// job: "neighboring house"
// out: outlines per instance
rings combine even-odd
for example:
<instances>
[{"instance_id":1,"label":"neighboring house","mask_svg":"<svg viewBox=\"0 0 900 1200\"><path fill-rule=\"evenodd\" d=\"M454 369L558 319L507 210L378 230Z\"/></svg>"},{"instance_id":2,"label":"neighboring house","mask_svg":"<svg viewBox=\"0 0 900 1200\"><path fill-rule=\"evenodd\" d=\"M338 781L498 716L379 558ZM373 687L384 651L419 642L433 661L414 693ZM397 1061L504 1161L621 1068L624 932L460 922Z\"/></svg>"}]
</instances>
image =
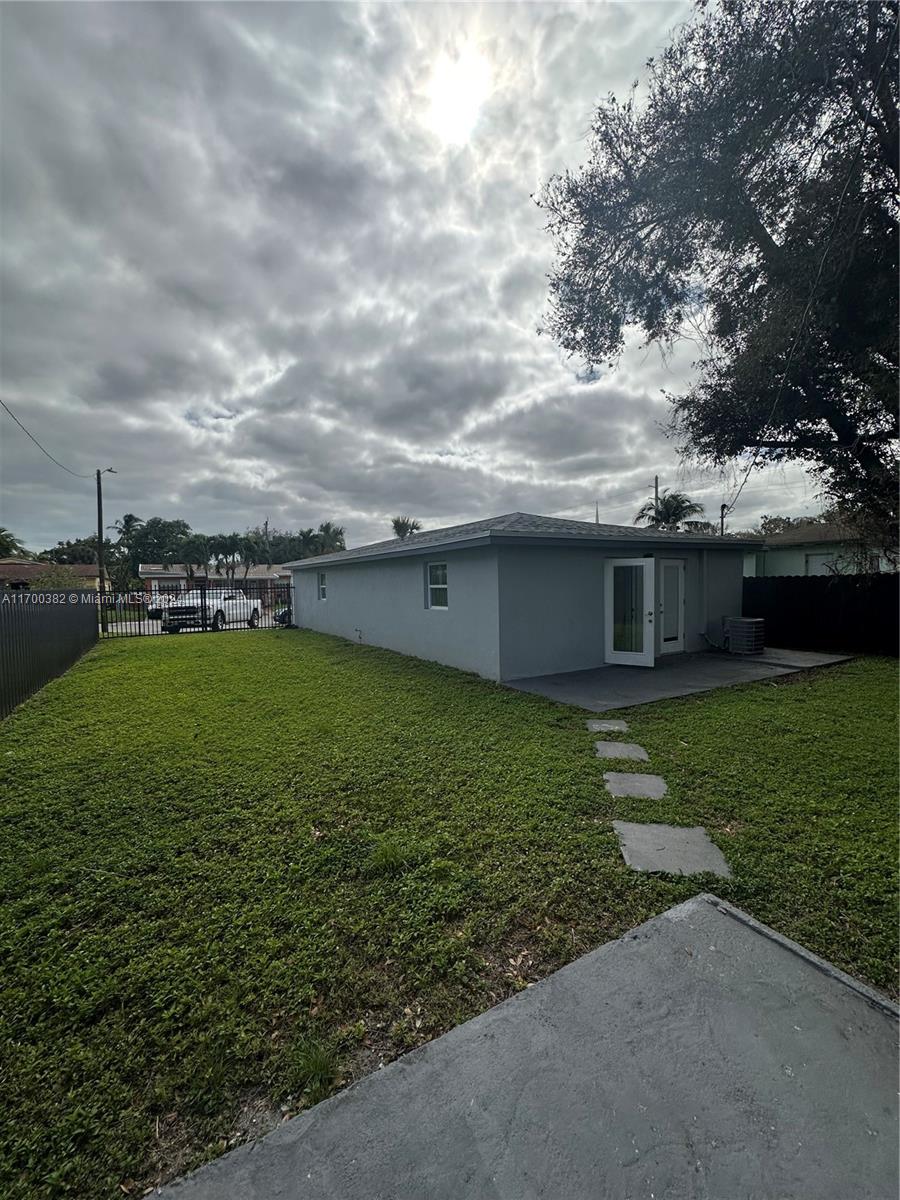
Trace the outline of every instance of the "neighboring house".
<instances>
[{"instance_id":1,"label":"neighboring house","mask_svg":"<svg viewBox=\"0 0 900 1200\"><path fill-rule=\"evenodd\" d=\"M33 582L41 576L57 569L56 564L15 557L0 558L0 588L7 588L17 590L25 590L31 588ZM95 564L67 564L63 569L77 579L76 587L99 590L99 567Z\"/></svg>"},{"instance_id":2,"label":"neighboring house","mask_svg":"<svg viewBox=\"0 0 900 1200\"><path fill-rule=\"evenodd\" d=\"M185 588L189 579L202 580L207 578L214 583L219 583L228 579L225 572L218 573L211 567L208 573L194 566L190 572L185 564L139 564L138 575L144 583L145 591L157 590L161 584L168 590L178 587ZM234 585L239 586L245 579L253 581L271 580L277 582L288 582L291 577L290 571L279 565L260 565L251 567L246 573L241 565L235 569Z\"/></svg>"},{"instance_id":3,"label":"neighboring house","mask_svg":"<svg viewBox=\"0 0 900 1200\"><path fill-rule=\"evenodd\" d=\"M839 524L812 523L766 537L764 544L745 556L744 576L804 576L842 574L863 574L894 571L897 567L876 551L872 551L860 538L855 537Z\"/></svg>"},{"instance_id":4,"label":"neighboring house","mask_svg":"<svg viewBox=\"0 0 900 1200\"><path fill-rule=\"evenodd\" d=\"M608 663L652 666L661 655L722 645L724 618L741 616L743 556L750 540L597 524L516 513L290 563L294 582L294 619L299 625L451 665L497 680L592 668Z\"/></svg>"}]
</instances>

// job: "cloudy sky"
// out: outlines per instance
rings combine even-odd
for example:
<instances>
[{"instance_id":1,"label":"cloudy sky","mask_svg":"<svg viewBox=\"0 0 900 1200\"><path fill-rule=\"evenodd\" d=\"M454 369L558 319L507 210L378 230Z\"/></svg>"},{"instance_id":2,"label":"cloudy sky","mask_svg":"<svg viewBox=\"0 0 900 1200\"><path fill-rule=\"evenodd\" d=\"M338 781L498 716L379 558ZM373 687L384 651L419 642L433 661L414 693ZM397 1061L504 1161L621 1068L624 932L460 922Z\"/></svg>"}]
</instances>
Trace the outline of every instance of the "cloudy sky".
<instances>
[{"instance_id":1,"label":"cloudy sky","mask_svg":"<svg viewBox=\"0 0 900 1200\"><path fill-rule=\"evenodd\" d=\"M730 484L680 463L663 430L667 407L660 394L690 377L691 347L664 364L657 351L633 347L616 370L585 383L539 329L553 249L531 196L551 174L583 162L593 105L607 91L623 94L688 10L685 3L648 1L589 5L273 4L4 4L0 10L2 41L2 310L0 376L3 398L53 455L78 473L112 465L105 492L108 521L126 512L184 518L200 532L340 521L351 545L384 537L392 514L411 513L429 527L516 510L591 519L598 499L602 519L628 524L656 474L702 499L714 518ZM90 532L94 520L92 483L60 471L0 411L1 520L35 549ZM797 470L753 477L733 522L744 527L762 512L816 512L813 488Z\"/></svg>"}]
</instances>

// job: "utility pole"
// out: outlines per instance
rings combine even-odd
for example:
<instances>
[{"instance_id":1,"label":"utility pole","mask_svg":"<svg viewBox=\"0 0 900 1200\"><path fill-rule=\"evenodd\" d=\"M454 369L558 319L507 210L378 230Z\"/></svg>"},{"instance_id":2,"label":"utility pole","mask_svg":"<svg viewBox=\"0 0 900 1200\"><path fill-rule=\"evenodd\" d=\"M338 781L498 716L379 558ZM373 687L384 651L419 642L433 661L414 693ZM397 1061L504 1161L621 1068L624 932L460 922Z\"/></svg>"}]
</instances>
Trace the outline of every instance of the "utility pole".
<instances>
[{"instance_id":1,"label":"utility pole","mask_svg":"<svg viewBox=\"0 0 900 1200\"><path fill-rule=\"evenodd\" d=\"M659 506L659 479L658 475L654 475L654 498L655 510L658 514Z\"/></svg>"},{"instance_id":2,"label":"utility pole","mask_svg":"<svg viewBox=\"0 0 900 1200\"><path fill-rule=\"evenodd\" d=\"M595 500L595 524L599 525L599 502Z\"/></svg>"},{"instance_id":3,"label":"utility pole","mask_svg":"<svg viewBox=\"0 0 900 1200\"><path fill-rule=\"evenodd\" d=\"M720 509L720 536L724 536L725 526L725 520L728 509L727 503L722 503Z\"/></svg>"},{"instance_id":4,"label":"utility pole","mask_svg":"<svg viewBox=\"0 0 900 1200\"><path fill-rule=\"evenodd\" d=\"M102 473L116 473L111 467L104 470L96 469L97 504L97 525L98 531L97 554L99 581L100 615L101 632L107 632L107 615L104 600L105 579L103 510L102 493Z\"/></svg>"}]
</instances>

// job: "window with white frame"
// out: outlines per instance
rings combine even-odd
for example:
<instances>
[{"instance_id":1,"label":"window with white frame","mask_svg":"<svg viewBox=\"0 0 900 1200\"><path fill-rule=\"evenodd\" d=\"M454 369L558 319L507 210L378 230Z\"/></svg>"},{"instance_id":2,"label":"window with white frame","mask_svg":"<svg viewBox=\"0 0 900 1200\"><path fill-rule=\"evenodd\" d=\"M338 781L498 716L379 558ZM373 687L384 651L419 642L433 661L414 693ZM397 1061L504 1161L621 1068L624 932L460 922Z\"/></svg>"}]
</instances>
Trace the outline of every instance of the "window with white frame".
<instances>
[{"instance_id":1,"label":"window with white frame","mask_svg":"<svg viewBox=\"0 0 900 1200\"><path fill-rule=\"evenodd\" d=\"M428 563L427 568L427 587L426 591L427 607L433 609L448 609L448 601L447 563Z\"/></svg>"},{"instance_id":2,"label":"window with white frame","mask_svg":"<svg viewBox=\"0 0 900 1200\"><path fill-rule=\"evenodd\" d=\"M318 574L318 596L320 600L326 600L326 572L320 571Z\"/></svg>"}]
</instances>

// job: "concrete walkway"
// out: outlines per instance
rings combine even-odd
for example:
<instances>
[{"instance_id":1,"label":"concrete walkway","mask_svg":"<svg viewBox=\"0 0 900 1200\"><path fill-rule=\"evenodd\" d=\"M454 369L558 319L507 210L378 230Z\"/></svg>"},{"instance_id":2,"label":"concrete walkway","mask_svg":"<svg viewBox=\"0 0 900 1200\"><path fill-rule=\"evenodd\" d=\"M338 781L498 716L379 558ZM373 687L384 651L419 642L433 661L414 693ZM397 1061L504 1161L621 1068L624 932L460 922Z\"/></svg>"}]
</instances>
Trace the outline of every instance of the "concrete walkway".
<instances>
[{"instance_id":1,"label":"concrete walkway","mask_svg":"<svg viewBox=\"0 0 900 1200\"><path fill-rule=\"evenodd\" d=\"M520 679L507 682L506 686L595 712L602 712L785 675L798 671L848 661L851 656L766 648L762 656L746 657L710 651L693 654L662 656L653 668L606 666L588 670Z\"/></svg>"},{"instance_id":2,"label":"concrete walkway","mask_svg":"<svg viewBox=\"0 0 900 1200\"><path fill-rule=\"evenodd\" d=\"M612 825L619 839L620 849L627 865L636 871L688 875L708 872L723 877L731 877L731 870L721 851L711 840L703 827L684 827L653 823L634 823L613 820ZM614 797L657 799L667 795L667 785L662 777L646 773L604 772L604 779L608 792ZM637 744L600 740L595 742L596 755L601 758L648 761L649 757L645 749ZM624 726L623 733L629 728L626 722L587 720L586 724L590 733L603 726Z\"/></svg>"},{"instance_id":3,"label":"concrete walkway","mask_svg":"<svg viewBox=\"0 0 900 1200\"><path fill-rule=\"evenodd\" d=\"M709 873L730 879L732 872L722 852L710 839L704 827L689 827L650 823L634 823L613 820L612 825L619 839L621 852L628 866L637 871L685 875Z\"/></svg>"},{"instance_id":4,"label":"concrete walkway","mask_svg":"<svg viewBox=\"0 0 900 1200\"><path fill-rule=\"evenodd\" d=\"M884 1200L897 1194L897 1099L895 1085L897 1011L886 1000L712 896L698 896L593 952L534 986L289 1122L264 1139L234 1151L162 1192L171 1200L575 1200L769 1200Z\"/></svg>"}]
</instances>

